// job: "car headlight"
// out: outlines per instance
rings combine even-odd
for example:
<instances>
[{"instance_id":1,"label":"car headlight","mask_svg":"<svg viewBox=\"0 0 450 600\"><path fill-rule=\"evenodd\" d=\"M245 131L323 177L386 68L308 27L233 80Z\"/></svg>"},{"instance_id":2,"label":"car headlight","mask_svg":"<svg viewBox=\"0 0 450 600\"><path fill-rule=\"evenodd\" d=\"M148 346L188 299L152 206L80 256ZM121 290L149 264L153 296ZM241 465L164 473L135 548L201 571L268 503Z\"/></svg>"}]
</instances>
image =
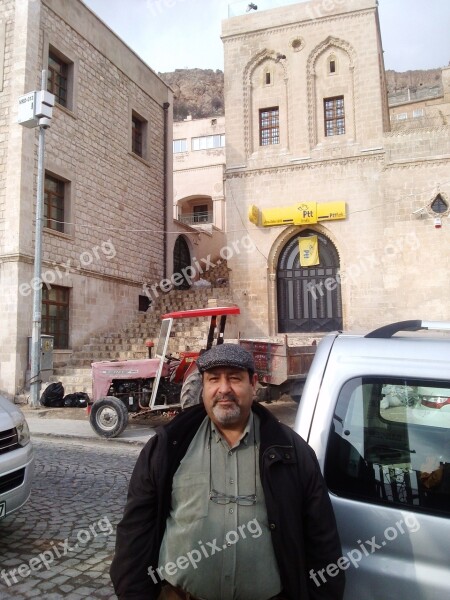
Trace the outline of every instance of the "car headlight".
<instances>
[{"instance_id":1,"label":"car headlight","mask_svg":"<svg viewBox=\"0 0 450 600\"><path fill-rule=\"evenodd\" d=\"M25 419L22 415L18 415L16 419L14 419L18 437L18 441L19 445L23 447L27 445L30 441L30 433L28 425Z\"/></svg>"}]
</instances>

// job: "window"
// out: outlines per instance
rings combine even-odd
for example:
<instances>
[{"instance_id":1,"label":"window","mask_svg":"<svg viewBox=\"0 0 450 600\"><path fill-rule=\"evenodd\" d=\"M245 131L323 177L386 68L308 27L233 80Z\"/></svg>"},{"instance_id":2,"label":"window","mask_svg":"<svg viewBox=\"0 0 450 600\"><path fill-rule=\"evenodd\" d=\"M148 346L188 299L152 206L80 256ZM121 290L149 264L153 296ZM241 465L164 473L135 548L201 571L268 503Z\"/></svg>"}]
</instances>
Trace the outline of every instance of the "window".
<instances>
[{"instance_id":1,"label":"window","mask_svg":"<svg viewBox=\"0 0 450 600\"><path fill-rule=\"evenodd\" d=\"M176 139L178 140L173 140L173 152L176 153L186 152L187 150L187 139Z\"/></svg>"},{"instance_id":2,"label":"window","mask_svg":"<svg viewBox=\"0 0 450 600\"><path fill-rule=\"evenodd\" d=\"M431 204L431 208L433 212L440 214L447 212L448 208L448 204L447 203L442 197L439 193Z\"/></svg>"},{"instance_id":3,"label":"window","mask_svg":"<svg viewBox=\"0 0 450 600\"><path fill-rule=\"evenodd\" d=\"M207 205L198 205L193 207L193 222L196 223L207 223L209 222L209 218L208 207Z\"/></svg>"},{"instance_id":4,"label":"window","mask_svg":"<svg viewBox=\"0 0 450 600\"><path fill-rule=\"evenodd\" d=\"M260 109L259 113L260 135L260 145L265 146L279 143L280 139L279 126L279 107L271 107L273 108Z\"/></svg>"},{"instance_id":5,"label":"window","mask_svg":"<svg viewBox=\"0 0 450 600\"><path fill-rule=\"evenodd\" d=\"M270 85L271 83L271 74L270 72L266 72L265 75L265 83L266 85Z\"/></svg>"},{"instance_id":6,"label":"window","mask_svg":"<svg viewBox=\"0 0 450 600\"><path fill-rule=\"evenodd\" d=\"M418 109L414 109L413 112L413 118L419 118L424 116L424 109L422 108Z\"/></svg>"},{"instance_id":7,"label":"window","mask_svg":"<svg viewBox=\"0 0 450 600\"><path fill-rule=\"evenodd\" d=\"M218 135L213 135L197 137L192 138L191 145L193 151L200 150L210 149L224 147L225 145L225 134L216 134Z\"/></svg>"},{"instance_id":8,"label":"window","mask_svg":"<svg viewBox=\"0 0 450 600\"><path fill-rule=\"evenodd\" d=\"M436 381L379 377L359 377L346 382L339 395L325 460L325 476L329 489L338 496L357 499L366 499L370 502L428 512L444 512L450 515L450 381Z\"/></svg>"},{"instance_id":9,"label":"window","mask_svg":"<svg viewBox=\"0 0 450 600\"><path fill-rule=\"evenodd\" d=\"M396 115L396 119L399 120L407 120L408 116L408 114L406 113L399 113Z\"/></svg>"},{"instance_id":10,"label":"window","mask_svg":"<svg viewBox=\"0 0 450 600\"><path fill-rule=\"evenodd\" d=\"M328 60L328 70L329 74L333 75L334 74L337 72L337 64L336 57L333 55L331 55Z\"/></svg>"},{"instance_id":11,"label":"window","mask_svg":"<svg viewBox=\"0 0 450 600\"><path fill-rule=\"evenodd\" d=\"M139 295L138 300L138 311L141 312L146 312L150 306L152 302L151 300L148 296L144 295Z\"/></svg>"},{"instance_id":12,"label":"window","mask_svg":"<svg viewBox=\"0 0 450 600\"><path fill-rule=\"evenodd\" d=\"M55 95L55 101L62 106L70 108L68 105L69 69L69 64L50 50L48 58L48 67L47 90Z\"/></svg>"},{"instance_id":13,"label":"window","mask_svg":"<svg viewBox=\"0 0 450 600\"><path fill-rule=\"evenodd\" d=\"M144 159L146 150L145 146L146 126L146 121L141 118L136 114L132 112L132 152Z\"/></svg>"},{"instance_id":14,"label":"window","mask_svg":"<svg viewBox=\"0 0 450 600\"><path fill-rule=\"evenodd\" d=\"M344 101L344 96L339 96L337 97L324 99L325 137L345 134L345 124Z\"/></svg>"},{"instance_id":15,"label":"window","mask_svg":"<svg viewBox=\"0 0 450 600\"><path fill-rule=\"evenodd\" d=\"M44 184L44 226L55 231L61 232L65 232L65 204L66 182L46 173Z\"/></svg>"},{"instance_id":16,"label":"window","mask_svg":"<svg viewBox=\"0 0 450 600\"><path fill-rule=\"evenodd\" d=\"M48 288L44 285L42 291L42 333L54 336L54 349L67 349L69 338L69 296L70 292L69 288L54 286Z\"/></svg>"}]
</instances>

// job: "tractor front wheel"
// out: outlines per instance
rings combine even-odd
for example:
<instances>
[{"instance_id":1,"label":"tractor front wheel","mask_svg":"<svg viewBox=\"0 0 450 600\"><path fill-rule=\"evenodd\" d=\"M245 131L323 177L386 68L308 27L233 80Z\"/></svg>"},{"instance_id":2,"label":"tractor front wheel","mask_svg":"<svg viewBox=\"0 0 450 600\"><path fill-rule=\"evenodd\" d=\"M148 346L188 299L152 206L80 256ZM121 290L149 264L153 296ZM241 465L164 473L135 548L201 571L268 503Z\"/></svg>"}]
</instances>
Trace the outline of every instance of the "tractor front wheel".
<instances>
[{"instance_id":1,"label":"tractor front wheel","mask_svg":"<svg viewBox=\"0 0 450 600\"><path fill-rule=\"evenodd\" d=\"M128 412L127 408L122 401L117 398L112 396L108 396L95 401L92 406L89 418L92 427L96 433L102 437L111 438L118 436L124 431L128 423Z\"/></svg>"}]
</instances>

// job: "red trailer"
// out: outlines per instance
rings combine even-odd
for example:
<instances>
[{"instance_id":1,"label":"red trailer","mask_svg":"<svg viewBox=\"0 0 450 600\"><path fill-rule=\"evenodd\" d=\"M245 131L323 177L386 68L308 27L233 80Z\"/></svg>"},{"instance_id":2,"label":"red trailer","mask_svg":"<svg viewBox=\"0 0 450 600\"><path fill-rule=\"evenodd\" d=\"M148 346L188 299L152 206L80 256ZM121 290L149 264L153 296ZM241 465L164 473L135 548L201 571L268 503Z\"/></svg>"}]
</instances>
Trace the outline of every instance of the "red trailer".
<instances>
[{"instance_id":1,"label":"red trailer","mask_svg":"<svg viewBox=\"0 0 450 600\"><path fill-rule=\"evenodd\" d=\"M239 339L239 344L253 355L256 370L260 386L257 391L257 401L264 401L276 400L283 394L289 394L295 402L299 402L302 392L305 380L316 351L316 344L306 345L288 345L288 337L284 335L283 340L257 339Z\"/></svg>"}]
</instances>

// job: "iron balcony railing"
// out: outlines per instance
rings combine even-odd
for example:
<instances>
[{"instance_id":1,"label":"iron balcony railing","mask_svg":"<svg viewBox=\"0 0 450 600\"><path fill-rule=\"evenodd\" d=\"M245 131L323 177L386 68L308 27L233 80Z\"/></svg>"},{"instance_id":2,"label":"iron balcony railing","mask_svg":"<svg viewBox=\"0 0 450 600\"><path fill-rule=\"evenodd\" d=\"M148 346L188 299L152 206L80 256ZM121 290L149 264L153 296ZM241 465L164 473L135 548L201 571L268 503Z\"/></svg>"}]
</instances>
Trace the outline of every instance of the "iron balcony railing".
<instances>
[{"instance_id":1,"label":"iron balcony railing","mask_svg":"<svg viewBox=\"0 0 450 600\"><path fill-rule=\"evenodd\" d=\"M180 214L178 218L179 221L185 224L191 225L195 225L213 223L213 213L209 211L201 212Z\"/></svg>"}]
</instances>

